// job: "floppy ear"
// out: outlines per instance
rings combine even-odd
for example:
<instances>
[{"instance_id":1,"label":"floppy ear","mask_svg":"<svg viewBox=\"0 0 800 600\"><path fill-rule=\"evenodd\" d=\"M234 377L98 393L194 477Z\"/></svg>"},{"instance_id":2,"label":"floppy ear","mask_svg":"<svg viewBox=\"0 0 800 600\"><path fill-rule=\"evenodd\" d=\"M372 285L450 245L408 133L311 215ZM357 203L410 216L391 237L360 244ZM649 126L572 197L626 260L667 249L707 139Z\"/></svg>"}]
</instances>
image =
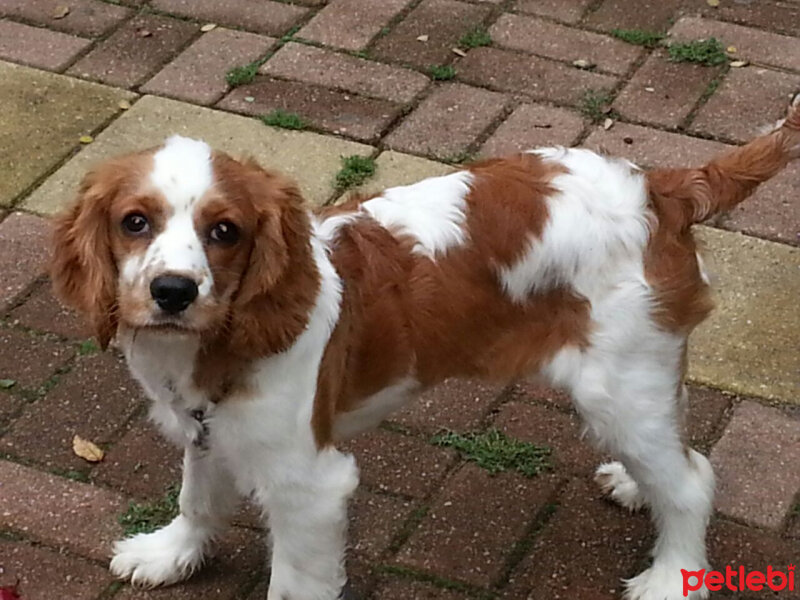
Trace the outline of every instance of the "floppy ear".
<instances>
[{"instance_id":1,"label":"floppy ear","mask_svg":"<svg viewBox=\"0 0 800 600\"><path fill-rule=\"evenodd\" d=\"M105 349L116 331L118 325L116 302L117 273L111 250L110 241L108 206L116 193L114 182L105 178L98 172L92 172L85 177L81 184L78 199L70 210L55 220L53 236L53 255L50 272L55 292L64 302L87 316L93 327L101 347Z\"/></svg>"},{"instance_id":2,"label":"floppy ear","mask_svg":"<svg viewBox=\"0 0 800 600\"><path fill-rule=\"evenodd\" d=\"M253 161L241 163L227 159L232 162L227 164L221 184L235 201L251 203L257 216L248 262L242 274L237 292L232 300L228 346L239 355L254 358L282 351L304 330L317 293L318 275L311 253L310 238L311 233L310 218L299 190L295 184L281 175L263 170Z\"/></svg>"}]
</instances>

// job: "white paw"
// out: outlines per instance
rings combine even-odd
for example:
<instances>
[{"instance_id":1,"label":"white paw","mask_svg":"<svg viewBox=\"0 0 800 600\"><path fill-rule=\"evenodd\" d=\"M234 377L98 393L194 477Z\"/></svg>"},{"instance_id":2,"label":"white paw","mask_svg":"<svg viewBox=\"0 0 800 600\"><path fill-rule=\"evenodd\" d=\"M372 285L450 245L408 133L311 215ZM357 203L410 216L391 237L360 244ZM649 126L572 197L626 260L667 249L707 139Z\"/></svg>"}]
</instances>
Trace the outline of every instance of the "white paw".
<instances>
[{"instance_id":1,"label":"white paw","mask_svg":"<svg viewBox=\"0 0 800 600\"><path fill-rule=\"evenodd\" d=\"M152 533L138 535L116 542L113 548L114 555L110 564L110 569L113 574L124 579L130 579L132 584L144 587L153 587L171 584L185 579L198 567L202 564L206 547L211 537L209 530L205 527L193 524L180 514L168 525Z\"/></svg>"},{"instance_id":2,"label":"white paw","mask_svg":"<svg viewBox=\"0 0 800 600\"><path fill-rule=\"evenodd\" d=\"M618 461L601 464L596 470L594 479L603 492L619 504L632 512L636 511L644 506L644 499L639 491L638 485L628 473L623 465Z\"/></svg>"},{"instance_id":3,"label":"white paw","mask_svg":"<svg viewBox=\"0 0 800 600\"><path fill-rule=\"evenodd\" d=\"M684 592L684 582L680 567L676 565L665 565L659 566L655 565L633 578L625 582L626 587L625 600L703 600L709 597L710 591L702 584L699 590L692 591L693 587L688 587L686 596ZM689 583L696 583L692 578Z\"/></svg>"}]
</instances>

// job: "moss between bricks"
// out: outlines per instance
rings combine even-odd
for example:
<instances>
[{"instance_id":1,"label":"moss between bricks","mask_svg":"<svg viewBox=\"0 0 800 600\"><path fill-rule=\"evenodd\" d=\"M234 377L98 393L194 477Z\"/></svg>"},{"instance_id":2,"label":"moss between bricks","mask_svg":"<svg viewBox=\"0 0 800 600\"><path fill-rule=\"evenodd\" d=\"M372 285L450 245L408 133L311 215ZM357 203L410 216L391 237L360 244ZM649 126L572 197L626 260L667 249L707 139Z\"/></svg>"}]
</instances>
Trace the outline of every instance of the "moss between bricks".
<instances>
[{"instance_id":1,"label":"moss between bricks","mask_svg":"<svg viewBox=\"0 0 800 600\"><path fill-rule=\"evenodd\" d=\"M476 26L462 36L459 40L459 44L461 47L469 49L491 45L492 39L486 28L481 26Z\"/></svg>"},{"instance_id":2,"label":"moss between bricks","mask_svg":"<svg viewBox=\"0 0 800 600\"><path fill-rule=\"evenodd\" d=\"M151 503L141 503L131 502L125 513L119 516L118 521L127 537L140 533L149 533L170 522L179 512L178 500L180 488L175 484L168 488L164 497Z\"/></svg>"},{"instance_id":3,"label":"moss between bricks","mask_svg":"<svg viewBox=\"0 0 800 600\"><path fill-rule=\"evenodd\" d=\"M612 99L611 95L607 92L603 90L596 90L590 89L585 92L580 101L580 111L594 123L601 121L605 117L611 115L610 106Z\"/></svg>"},{"instance_id":4,"label":"moss between bricks","mask_svg":"<svg viewBox=\"0 0 800 600\"><path fill-rule=\"evenodd\" d=\"M376 167L374 159L357 155L347 156L342 158L342 167L336 175L335 182L336 191L343 191L361 184L375 173Z\"/></svg>"},{"instance_id":5,"label":"moss between bricks","mask_svg":"<svg viewBox=\"0 0 800 600\"><path fill-rule=\"evenodd\" d=\"M429 67L429 73L434 80L441 81L445 81L453 79L456 75L456 71L454 67L450 65L433 65Z\"/></svg>"},{"instance_id":6,"label":"moss between bricks","mask_svg":"<svg viewBox=\"0 0 800 600\"><path fill-rule=\"evenodd\" d=\"M438 446L454 448L467 460L475 463L492 474L513 470L523 474L527 477L532 477L552 468L549 458L551 454L550 448L514 439L495 429L491 429L485 432L462 434L450 431L445 431L434 436L430 442Z\"/></svg>"},{"instance_id":7,"label":"moss between bricks","mask_svg":"<svg viewBox=\"0 0 800 600\"><path fill-rule=\"evenodd\" d=\"M260 117L261 120L264 124L285 129L296 130L302 130L306 128L307 124L299 115L278 109Z\"/></svg>"},{"instance_id":8,"label":"moss between bricks","mask_svg":"<svg viewBox=\"0 0 800 600\"><path fill-rule=\"evenodd\" d=\"M671 61L676 62L689 62L702 64L706 66L714 66L725 64L728 60L725 50L720 41L713 37L705 40L698 40L685 43L674 43L669 46L669 56Z\"/></svg>"},{"instance_id":9,"label":"moss between bricks","mask_svg":"<svg viewBox=\"0 0 800 600\"><path fill-rule=\"evenodd\" d=\"M649 48L654 48L659 45L661 41L665 38L665 34L650 31L634 29L629 30L621 29L614 29L610 31L613 36L630 44L642 46Z\"/></svg>"}]
</instances>

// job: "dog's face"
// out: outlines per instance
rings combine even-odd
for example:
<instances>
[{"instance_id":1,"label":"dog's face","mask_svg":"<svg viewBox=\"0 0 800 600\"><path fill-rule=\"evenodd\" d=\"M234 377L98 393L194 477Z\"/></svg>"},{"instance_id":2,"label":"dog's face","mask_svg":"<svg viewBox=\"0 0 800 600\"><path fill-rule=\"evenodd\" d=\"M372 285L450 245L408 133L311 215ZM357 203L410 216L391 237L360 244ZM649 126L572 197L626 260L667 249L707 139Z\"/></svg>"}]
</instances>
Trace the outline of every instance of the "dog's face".
<instances>
[{"instance_id":1,"label":"dog's face","mask_svg":"<svg viewBox=\"0 0 800 600\"><path fill-rule=\"evenodd\" d=\"M286 233L288 217L296 218L301 202L297 189L280 176L266 172L253 163L240 163L223 154L213 153L205 143L173 136L162 147L109 161L88 174L82 183L77 204L56 223L53 274L54 286L64 300L90 316L102 345L107 344L119 323L130 329L150 329L168 335L202 334L228 327L233 304L245 304L277 284L289 263Z\"/></svg>"}]
</instances>

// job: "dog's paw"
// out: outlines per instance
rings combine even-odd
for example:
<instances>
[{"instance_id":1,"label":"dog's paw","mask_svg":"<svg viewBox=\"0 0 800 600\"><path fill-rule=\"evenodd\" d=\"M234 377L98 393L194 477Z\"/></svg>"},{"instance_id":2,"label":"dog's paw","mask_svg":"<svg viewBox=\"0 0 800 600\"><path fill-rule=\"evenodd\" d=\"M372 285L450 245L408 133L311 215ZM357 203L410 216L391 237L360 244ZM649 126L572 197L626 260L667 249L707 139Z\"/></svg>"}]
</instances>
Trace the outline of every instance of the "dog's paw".
<instances>
[{"instance_id":1,"label":"dog's paw","mask_svg":"<svg viewBox=\"0 0 800 600\"><path fill-rule=\"evenodd\" d=\"M601 491L623 507L633 512L641 509L644 505L644 499L639 490L638 485L628 473L621 463L616 461L602 464L596 470L594 479L600 487Z\"/></svg>"},{"instance_id":2,"label":"dog's paw","mask_svg":"<svg viewBox=\"0 0 800 600\"><path fill-rule=\"evenodd\" d=\"M186 578L202 564L210 535L204 527L191 524L184 516L178 516L168 525L152 533L138 535L116 542L114 546L110 569L113 574L123 579L129 579L134 586L155 587L175 583Z\"/></svg>"},{"instance_id":3,"label":"dog's paw","mask_svg":"<svg viewBox=\"0 0 800 600\"><path fill-rule=\"evenodd\" d=\"M710 593L706 586L701 584L699 589L688 588L685 596L684 591L684 582L680 567L676 565L655 565L631 579L625 581L626 592L624 596L625 600L704 600L708 598Z\"/></svg>"}]
</instances>

